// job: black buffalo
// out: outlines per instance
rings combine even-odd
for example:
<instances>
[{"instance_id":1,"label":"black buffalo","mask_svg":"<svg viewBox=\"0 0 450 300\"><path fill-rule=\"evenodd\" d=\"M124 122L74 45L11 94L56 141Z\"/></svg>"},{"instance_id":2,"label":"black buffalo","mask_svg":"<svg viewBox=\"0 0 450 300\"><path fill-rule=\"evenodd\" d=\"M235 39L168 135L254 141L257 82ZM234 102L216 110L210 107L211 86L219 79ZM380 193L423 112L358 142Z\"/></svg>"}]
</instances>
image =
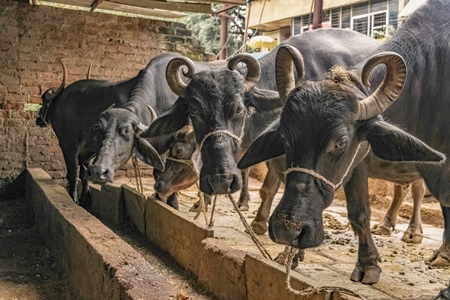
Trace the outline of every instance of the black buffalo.
<instances>
[{"instance_id":1,"label":"black buffalo","mask_svg":"<svg viewBox=\"0 0 450 300\"><path fill-rule=\"evenodd\" d=\"M369 224L370 216L367 177L372 176L393 181L407 179L411 182L422 177L432 195L441 202L445 221L444 242L432 259L431 265L442 264L449 257L450 241L449 219L450 215L450 187L449 183L450 165L445 158L450 152L450 120L447 116L450 112L450 87L446 82L450 75L450 22L448 18L450 3L444 0L429 0L411 16L394 37L375 51L369 60L356 66L352 72L336 67L327 79L317 82L308 81L294 87L292 73L287 71L294 60L295 66L302 58L294 48L281 48L277 55L277 79L280 97L286 97L286 103L279 119L253 143L238 165L244 168L263 160L286 154L286 188L282 198L269 220L269 234L274 241L303 249L319 245L323 238L322 211L331 203L336 185L344 184L350 222L359 238L358 262L351 276L351 280L374 284L379 278L381 270L378 264L380 258L371 236ZM378 68L373 72L371 82L383 82L370 97L366 88L370 71L379 63L387 65L386 72ZM395 122L408 133L391 124Z\"/></svg>"},{"instance_id":2,"label":"black buffalo","mask_svg":"<svg viewBox=\"0 0 450 300\"><path fill-rule=\"evenodd\" d=\"M173 53L157 56L150 63L154 68L147 68L141 72L143 76L138 85L134 88L128 101L120 108L110 108L99 115L92 132L100 135L99 143L93 163L88 168L88 180L98 183L113 182L115 171L128 161L135 152L139 158L152 165L157 169L163 169L163 163L158 153L162 154L166 149L155 149L151 144L152 140L147 140L141 135L143 127L139 125L149 126L153 119L149 110L150 106L157 116L169 109L178 96L173 94L164 76L168 62L181 55ZM215 61L213 62L193 62L194 67L199 70L219 68L225 65L225 61ZM140 150L144 146L157 151L147 151L149 156L140 157ZM169 202L173 207L177 207L177 202ZM187 71L186 76L193 75ZM180 73L176 76L184 77Z\"/></svg>"},{"instance_id":3,"label":"black buffalo","mask_svg":"<svg viewBox=\"0 0 450 300\"><path fill-rule=\"evenodd\" d=\"M242 182L241 170L236 167L239 158L249 146L252 140L268 126L279 115L282 103L276 93L268 91L277 89L274 74L274 67L275 50L257 61L249 55L239 55L230 59L227 69L199 72L189 78L188 85L178 77L178 67L189 66L192 75L197 71L190 60L186 58L175 58L168 67L168 80L171 87L180 97L168 112L159 117L142 136L152 137L177 131L191 121L194 129L197 146L201 151L203 166L200 173L200 190L208 195L233 193L247 184ZM299 49L307 56L306 67L309 71L308 78L315 79L324 77L336 58L342 65L352 65L366 57L379 43L369 37L347 30L331 29L307 32L289 39L285 42ZM262 205L252 226L257 231L263 234L270 208L270 204L281 182L276 170L270 168L264 184L260 192L264 205ZM240 61L248 65L245 80L234 70ZM239 202L241 206L246 205L249 195L241 194Z\"/></svg>"},{"instance_id":4,"label":"black buffalo","mask_svg":"<svg viewBox=\"0 0 450 300\"><path fill-rule=\"evenodd\" d=\"M153 58L144 70L141 70L137 76L127 80L116 82L112 82L101 80L80 80L64 88L67 74L64 66L64 77L63 82L57 90L51 88L43 94L43 105L39 113L37 124L43 126L47 124L51 124L55 132L64 156L67 170L67 178L69 185L69 194L75 202L86 202L88 195L88 185L86 168L89 162L95 155L101 147L103 138L109 134L104 127L108 124L101 122L97 124L98 116L113 104L117 110L126 105L130 100L143 99L149 103L158 113L169 107L176 99L176 95L172 93L165 79L159 75L164 73L168 62L180 54L168 53ZM130 139L138 141L135 153L144 161L159 168L163 167L161 160L150 144L133 133L139 133L139 126L143 129L142 123L148 126L151 121L151 115L147 106L143 105L146 115L141 119L134 118L129 124L130 127L121 127L121 134ZM80 200L77 194L77 179L78 167L80 168L79 175L82 182L82 190ZM141 106L129 105L122 110L129 112L141 109ZM108 115L113 110L111 109L104 113ZM103 130L93 130L97 128Z\"/></svg>"}]
</instances>

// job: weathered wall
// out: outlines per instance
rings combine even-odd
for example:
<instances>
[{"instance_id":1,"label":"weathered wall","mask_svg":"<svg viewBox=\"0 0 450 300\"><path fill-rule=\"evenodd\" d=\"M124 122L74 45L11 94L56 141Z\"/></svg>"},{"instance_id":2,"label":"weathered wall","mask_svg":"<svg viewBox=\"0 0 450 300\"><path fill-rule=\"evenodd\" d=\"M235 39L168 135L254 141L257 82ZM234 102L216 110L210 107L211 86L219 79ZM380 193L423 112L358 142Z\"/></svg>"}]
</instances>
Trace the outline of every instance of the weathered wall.
<instances>
[{"instance_id":1,"label":"weathered wall","mask_svg":"<svg viewBox=\"0 0 450 300\"><path fill-rule=\"evenodd\" d=\"M204 60L204 49L196 39L191 38L190 33L183 24L145 19L132 18L106 14L31 5L10 0L1 0L0 5L0 200L13 196L18 189L12 187L19 175L27 167L40 167L62 183L66 173L64 161L57 140L49 128L41 128L35 125L37 111L32 111L29 104L41 104L41 95L50 87L58 87L62 78L62 69L57 59L62 59L68 68L68 83L85 78L89 64L92 64L91 78L115 81L136 76L139 70L143 69L152 58L167 51L177 51L197 60ZM122 174L133 171L124 167Z\"/></svg>"}]
</instances>

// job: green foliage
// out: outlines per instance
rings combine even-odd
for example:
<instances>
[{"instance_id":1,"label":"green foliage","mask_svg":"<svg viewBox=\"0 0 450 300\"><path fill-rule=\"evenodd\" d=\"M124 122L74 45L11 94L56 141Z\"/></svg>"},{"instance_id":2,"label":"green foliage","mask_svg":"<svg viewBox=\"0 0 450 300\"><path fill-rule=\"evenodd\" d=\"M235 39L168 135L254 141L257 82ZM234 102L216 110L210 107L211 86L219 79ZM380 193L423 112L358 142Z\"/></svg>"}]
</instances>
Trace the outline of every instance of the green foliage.
<instances>
[{"instance_id":1,"label":"green foliage","mask_svg":"<svg viewBox=\"0 0 450 300\"><path fill-rule=\"evenodd\" d=\"M200 40L202 46L204 46L207 53L211 53L218 55L221 50L220 47L220 40L221 20L220 16L196 13L192 13L180 20L180 21L186 24L187 28L192 31L192 36ZM229 10L228 13L229 17L228 30L227 53L228 56L232 55L242 47L244 31L245 31L245 6L240 6ZM217 5L214 9L221 9Z\"/></svg>"}]
</instances>

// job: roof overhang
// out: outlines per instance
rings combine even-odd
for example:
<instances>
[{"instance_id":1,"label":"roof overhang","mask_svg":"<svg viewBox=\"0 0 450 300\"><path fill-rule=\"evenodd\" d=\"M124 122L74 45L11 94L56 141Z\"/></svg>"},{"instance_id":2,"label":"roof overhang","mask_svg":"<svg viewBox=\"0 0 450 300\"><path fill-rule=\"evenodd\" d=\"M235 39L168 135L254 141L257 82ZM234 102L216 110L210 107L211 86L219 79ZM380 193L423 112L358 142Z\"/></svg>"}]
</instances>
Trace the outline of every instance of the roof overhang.
<instances>
[{"instance_id":1,"label":"roof overhang","mask_svg":"<svg viewBox=\"0 0 450 300\"><path fill-rule=\"evenodd\" d=\"M230 6L230 8L234 6L245 5L245 0L215 0L211 1L205 0L30 0L30 4L45 5L49 5L56 4L73 6L72 8L78 7L85 10L104 12L122 13L127 14L134 14L143 16L170 19L174 19L184 17L186 12L190 12L210 14L218 13L212 9L212 4L221 4L225 6Z\"/></svg>"}]
</instances>

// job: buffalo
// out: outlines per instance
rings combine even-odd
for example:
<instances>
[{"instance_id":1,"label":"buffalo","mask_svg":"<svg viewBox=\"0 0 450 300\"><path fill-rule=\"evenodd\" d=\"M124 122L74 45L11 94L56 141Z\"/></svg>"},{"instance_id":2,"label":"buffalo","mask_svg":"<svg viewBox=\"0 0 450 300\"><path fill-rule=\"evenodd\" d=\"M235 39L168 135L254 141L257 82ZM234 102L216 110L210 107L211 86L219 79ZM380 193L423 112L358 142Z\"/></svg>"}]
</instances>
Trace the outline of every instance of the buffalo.
<instances>
[{"instance_id":1,"label":"buffalo","mask_svg":"<svg viewBox=\"0 0 450 300\"><path fill-rule=\"evenodd\" d=\"M443 244L429 262L433 266L448 263L450 244L450 208L449 162L445 159L450 153L450 135L447 129L450 125L447 115L450 111L450 86L445 82L450 75L450 35L448 15L450 11L450 3L445 0L429 0L410 17L391 40L379 47L368 60L362 62L350 70L340 67L334 68L326 79L321 81L307 81L295 86L292 71L292 63L300 73L306 69L301 65L302 57L298 50L284 45L277 53L277 81L279 94L286 102L280 117L263 133L257 138L239 163L239 167L246 168L261 161L285 154L285 171L286 188L282 198L269 220L269 236L276 242L302 249L319 245L323 238L322 212L332 201L335 189L342 184L346 195L349 220L359 239L358 260L350 278L354 281L370 284L378 281L381 271L378 265L380 258L371 236L369 223L370 217L367 177L372 176L393 181L411 182L423 178L431 194L441 203L445 224ZM371 84L383 81L371 95L367 89L369 85L369 74ZM449 299L450 289L441 292L441 298ZM376 68L380 64L384 64L386 69Z\"/></svg>"},{"instance_id":2,"label":"buffalo","mask_svg":"<svg viewBox=\"0 0 450 300\"><path fill-rule=\"evenodd\" d=\"M158 118L142 136L150 138L174 132L191 122L194 129L197 147L200 151L203 165L200 171L200 190L208 195L232 193L244 187L246 176L241 176L241 171L237 166L238 161L253 140L277 118L283 104L277 94L274 73L274 60L276 51L272 51L258 61L250 55L241 54L231 58L227 68L197 72L192 61L184 57L176 58L170 62L167 71L169 85L179 98L169 110ZM374 39L352 31L336 29L307 32L293 37L284 42L298 48L307 58L306 67L309 71L308 78L317 79L325 76L336 58L342 65L354 65L380 45ZM263 202L252 225L255 232L262 233L266 231L271 202L281 182L280 170L274 169L268 162L268 172L260 193ZM178 70L180 66L188 67L190 74L188 84L180 79ZM246 77L242 77L238 72L234 72L235 68L241 61L247 65ZM250 195L240 194L239 206L246 206Z\"/></svg>"},{"instance_id":3,"label":"buffalo","mask_svg":"<svg viewBox=\"0 0 450 300\"><path fill-rule=\"evenodd\" d=\"M88 191L87 166L100 147L101 136L98 131L92 130L95 123L100 113L112 105L119 107L125 106L134 90L147 91L149 97L154 90L150 87L155 80L153 80L154 75L164 70L157 69L161 67L159 61L169 60L173 58L175 54L165 54L156 58L149 63L145 70L141 71L137 76L130 79L117 82L111 82L103 80L94 80L90 79L77 81L66 87L67 70L63 63L64 76L59 89L49 89L42 95L43 103L36 122L40 127L51 125L57 137L62 150L67 170L68 190L69 194L74 201L81 204L86 204L89 197ZM140 157L151 164L162 164L158 159L154 162L151 157L152 148L148 145L143 145L138 154L147 153ZM158 96L165 95L164 98L170 103L171 95L173 103L175 97L163 80L160 86L168 89L159 88ZM78 198L77 181L78 175L82 183L81 196Z\"/></svg>"}]
</instances>

